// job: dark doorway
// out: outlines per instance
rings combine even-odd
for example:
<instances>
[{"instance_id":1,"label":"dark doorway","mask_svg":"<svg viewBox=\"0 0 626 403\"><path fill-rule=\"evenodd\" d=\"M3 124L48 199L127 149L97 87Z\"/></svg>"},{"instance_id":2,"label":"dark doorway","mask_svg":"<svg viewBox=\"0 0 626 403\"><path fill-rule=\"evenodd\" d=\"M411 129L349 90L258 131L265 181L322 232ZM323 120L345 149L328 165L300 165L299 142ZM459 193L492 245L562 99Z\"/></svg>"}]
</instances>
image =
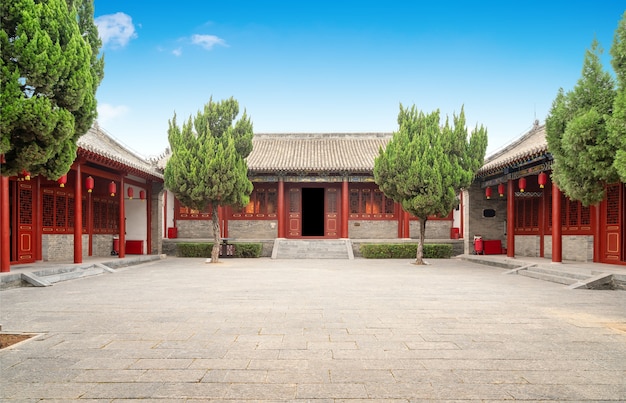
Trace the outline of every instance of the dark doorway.
<instances>
[{"instance_id":1,"label":"dark doorway","mask_svg":"<svg viewBox=\"0 0 626 403\"><path fill-rule=\"evenodd\" d=\"M302 188L302 236L324 236L324 188Z\"/></svg>"}]
</instances>

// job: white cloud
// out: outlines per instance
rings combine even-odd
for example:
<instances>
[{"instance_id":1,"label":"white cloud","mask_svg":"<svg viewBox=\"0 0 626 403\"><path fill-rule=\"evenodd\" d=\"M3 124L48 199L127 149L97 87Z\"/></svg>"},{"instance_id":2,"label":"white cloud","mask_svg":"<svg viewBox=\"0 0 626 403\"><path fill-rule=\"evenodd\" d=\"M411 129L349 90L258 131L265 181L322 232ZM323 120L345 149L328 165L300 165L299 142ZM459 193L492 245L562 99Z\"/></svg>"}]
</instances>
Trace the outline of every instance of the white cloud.
<instances>
[{"instance_id":1,"label":"white cloud","mask_svg":"<svg viewBox=\"0 0 626 403\"><path fill-rule=\"evenodd\" d=\"M218 45L223 46L227 46L226 42L222 39L216 36L212 35L200 35L196 34L191 37L192 43L200 46L210 51L214 46Z\"/></svg>"},{"instance_id":2,"label":"white cloud","mask_svg":"<svg viewBox=\"0 0 626 403\"><path fill-rule=\"evenodd\" d=\"M127 115L130 110L126 105L120 105L116 106L104 103L99 103L97 107L98 115L98 123L101 125L105 125L110 121L114 120L117 118Z\"/></svg>"},{"instance_id":3,"label":"white cloud","mask_svg":"<svg viewBox=\"0 0 626 403\"><path fill-rule=\"evenodd\" d=\"M178 57L182 55L182 48L180 47L175 49L172 51L172 55L173 54Z\"/></svg>"},{"instance_id":4,"label":"white cloud","mask_svg":"<svg viewBox=\"0 0 626 403\"><path fill-rule=\"evenodd\" d=\"M134 25L133 25L131 16L121 12L118 13L100 16L95 19L95 23L98 29L99 35L103 43L103 47L110 43L114 47L123 47L127 45L130 40L137 37Z\"/></svg>"}]
</instances>

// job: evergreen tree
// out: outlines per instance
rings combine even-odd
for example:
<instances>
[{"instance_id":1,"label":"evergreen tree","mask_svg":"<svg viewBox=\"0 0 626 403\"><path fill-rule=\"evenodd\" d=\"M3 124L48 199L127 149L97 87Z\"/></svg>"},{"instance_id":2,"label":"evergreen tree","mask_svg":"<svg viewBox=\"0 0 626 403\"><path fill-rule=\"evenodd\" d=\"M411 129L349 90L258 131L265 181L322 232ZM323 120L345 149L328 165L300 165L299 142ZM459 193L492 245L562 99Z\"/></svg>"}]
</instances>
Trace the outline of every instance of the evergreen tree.
<instances>
[{"instance_id":1,"label":"evergreen tree","mask_svg":"<svg viewBox=\"0 0 626 403\"><path fill-rule=\"evenodd\" d=\"M232 98L219 102L209 101L192 121L191 115L181 128L177 125L176 114L169 122L168 137L172 153L164 172L165 185L184 206L202 211L212 206L212 226L214 238L211 261L216 264L219 260L220 234L218 206L229 206L242 207L249 203L249 196L253 187L247 176L247 165L244 158L252 151L253 130L251 122L244 111L242 118L233 123L239 113L238 102Z\"/></svg>"},{"instance_id":2,"label":"evergreen tree","mask_svg":"<svg viewBox=\"0 0 626 403\"><path fill-rule=\"evenodd\" d=\"M618 86L616 96L613 105L612 115L609 121L609 140L616 150L615 160L613 166L620 177L621 181L626 183L626 11L619 24L614 37L614 41L610 52L612 57L611 62L617 77Z\"/></svg>"},{"instance_id":3,"label":"evergreen tree","mask_svg":"<svg viewBox=\"0 0 626 403\"><path fill-rule=\"evenodd\" d=\"M571 199L580 201L586 206L598 203L605 198L605 184L617 181L617 174L613 165L615 149L608 140L607 122L615 97L614 82L609 73L603 70L599 57L602 52L597 41L593 40L591 49L586 52L581 77L572 91L566 93L560 88L546 121L546 137L549 151L554 157L552 168L552 181Z\"/></svg>"},{"instance_id":4,"label":"evergreen tree","mask_svg":"<svg viewBox=\"0 0 626 403\"><path fill-rule=\"evenodd\" d=\"M473 129L469 140L463 107L459 116L454 115L452 127L447 118L445 124L441 126L439 110L426 115L413 106L406 110L401 104L398 119L399 129L385 148L380 150L375 162L374 173L375 181L386 196L401 204L404 210L419 218L420 236L416 256L416 264L423 264L423 250L426 223L429 216L447 216L458 204L457 196L460 190L469 186L483 162L487 145L487 130L482 127Z\"/></svg>"},{"instance_id":5,"label":"evergreen tree","mask_svg":"<svg viewBox=\"0 0 626 403\"><path fill-rule=\"evenodd\" d=\"M75 159L78 138L88 131L96 116L96 91L103 76L103 59L98 56L101 45L93 19L93 0L15 0L0 3L0 98L0 155L5 155L1 175L8 176L15 175L25 170L35 175L42 174L51 179L56 179L66 173Z\"/></svg>"}]
</instances>

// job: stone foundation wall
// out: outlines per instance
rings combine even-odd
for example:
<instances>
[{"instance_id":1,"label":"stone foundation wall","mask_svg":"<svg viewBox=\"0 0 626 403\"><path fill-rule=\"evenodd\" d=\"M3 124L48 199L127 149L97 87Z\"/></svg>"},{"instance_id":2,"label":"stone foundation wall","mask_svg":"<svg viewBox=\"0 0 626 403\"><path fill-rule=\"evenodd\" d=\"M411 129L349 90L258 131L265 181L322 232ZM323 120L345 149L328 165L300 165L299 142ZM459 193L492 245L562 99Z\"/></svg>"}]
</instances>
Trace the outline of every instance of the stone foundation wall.
<instances>
[{"instance_id":1,"label":"stone foundation wall","mask_svg":"<svg viewBox=\"0 0 626 403\"><path fill-rule=\"evenodd\" d=\"M42 237L42 257L43 261L73 261L74 257L74 234L44 234ZM88 235L82 235L82 253L83 257L88 256Z\"/></svg>"},{"instance_id":2,"label":"stone foundation wall","mask_svg":"<svg viewBox=\"0 0 626 403\"><path fill-rule=\"evenodd\" d=\"M397 238L398 232L398 224L396 220L392 221L380 220L348 220L348 234L350 239L382 239Z\"/></svg>"},{"instance_id":3,"label":"stone foundation wall","mask_svg":"<svg viewBox=\"0 0 626 403\"><path fill-rule=\"evenodd\" d=\"M228 223L228 233L230 238L234 238L239 240L252 239L272 239L276 238L278 233L276 220L230 220Z\"/></svg>"},{"instance_id":4,"label":"stone foundation wall","mask_svg":"<svg viewBox=\"0 0 626 403\"><path fill-rule=\"evenodd\" d=\"M586 262L593 262L594 237L591 235L584 235L572 236L564 235L562 238L562 256L563 260ZM552 237L548 235L544 237L544 257L552 259Z\"/></svg>"},{"instance_id":5,"label":"stone foundation wall","mask_svg":"<svg viewBox=\"0 0 626 403\"><path fill-rule=\"evenodd\" d=\"M452 224L454 223L450 220L427 220L425 233L426 239L450 239ZM410 221L410 235L411 239L419 239L420 235L420 230L419 221Z\"/></svg>"}]
</instances>

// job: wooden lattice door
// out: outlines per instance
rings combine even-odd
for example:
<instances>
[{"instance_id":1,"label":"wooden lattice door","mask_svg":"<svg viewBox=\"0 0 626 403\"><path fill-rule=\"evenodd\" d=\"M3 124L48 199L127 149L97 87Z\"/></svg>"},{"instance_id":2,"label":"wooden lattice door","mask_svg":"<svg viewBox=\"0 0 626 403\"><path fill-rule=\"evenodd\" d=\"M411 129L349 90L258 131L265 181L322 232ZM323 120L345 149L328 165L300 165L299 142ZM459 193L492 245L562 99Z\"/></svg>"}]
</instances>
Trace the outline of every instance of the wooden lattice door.
<instances>
[{"instance_id":1,"label":"wooden lattice door","mask_svg":"<svg viewBox=\"0 0 626 403\"><path fill-rule=\"evenodd\" d=\"M288 233L290 237L301 237L301 224L302 220L301 207L301 188L291 188L289 192L289 201L288 224Z\"/></svg>"},{"instance_id":2,"label":"wooden lattice door","mask_svg":"<svg viewBox=\"0 0 626 403\"><path fill-rule=\"evenodd\" d=\"M338 189L334 188L328 188L326 190L325 213L324 211L325 219L325 237L336 238L338 237L339 216L338 212L339 194Z\"/></svg>"},{"instance_id":3,"label":"wooden lattice door","mask_svg":"<svg viewBox=\"0 0 626 403\"><path fill-rule=\"evenodd\" d=\"M615 184L607 187L607 198L603 204L601 232L602 239L601 246L602 250L601 261L605 263L617 263L624 260L624 217L626 213L624 188L624 184Z\"/></svg>"},{"instance_id":4,"label":"wooden lattice door","mask_svg":"<svg viewBox=\"0 0 626 403\"><path fill-rule=\"evenodd\" d=\"M17 248L17 261L24 263L35 262L33 208L34 208L33 191L33 187L30 183L20 182L17 187L16 200L17 213L16 216L16 236L15 240Z\"/></svg>"}]
</instances>

